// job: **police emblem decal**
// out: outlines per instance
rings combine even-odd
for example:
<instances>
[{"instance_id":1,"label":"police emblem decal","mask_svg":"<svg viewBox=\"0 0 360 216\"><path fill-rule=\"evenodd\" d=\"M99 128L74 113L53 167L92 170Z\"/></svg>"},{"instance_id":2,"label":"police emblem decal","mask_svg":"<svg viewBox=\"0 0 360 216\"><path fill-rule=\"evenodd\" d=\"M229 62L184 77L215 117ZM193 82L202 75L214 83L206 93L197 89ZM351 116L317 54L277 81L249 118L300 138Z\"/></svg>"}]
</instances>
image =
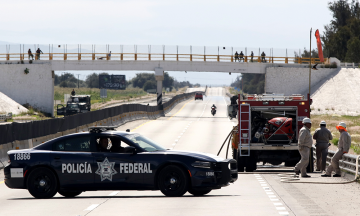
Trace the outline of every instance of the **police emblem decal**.
<instances>
[{"instance_id":1,"label":"police emblem decal","mask_svg":"<svg viewBox=\"0 0 360 216\"><path fill-rule=\"evenodd\" d=\"M109 162L109 161L106 157L105 160L102 162L97 162L98 166L98 168L96 172L95 173L101 176L101 181L105 181L103 180L107 179L111 181L112 181L112 176L116 174L117 174L117 172L114 168L115 164L115 162Z\"/></svg>"}]
</instances>

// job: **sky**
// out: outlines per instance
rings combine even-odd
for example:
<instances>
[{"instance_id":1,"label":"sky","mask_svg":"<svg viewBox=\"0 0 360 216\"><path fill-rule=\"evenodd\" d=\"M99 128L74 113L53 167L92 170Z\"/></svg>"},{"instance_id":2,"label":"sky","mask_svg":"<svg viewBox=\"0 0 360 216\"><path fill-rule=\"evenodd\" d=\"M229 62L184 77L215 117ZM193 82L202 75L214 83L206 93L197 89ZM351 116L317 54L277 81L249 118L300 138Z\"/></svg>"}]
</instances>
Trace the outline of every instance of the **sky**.
<instances>
[{"instance_id":1,"label":"sky","mask_svg":"<svg viewBox=\"0 0 360 216\"><path fill-rule=\"evenodd\" d=\"M54 0L0 0L1 9L0 18L0 47L7 43L22 44L89 44L158 45L203 46L271 48L282 52L286 49L300 50L305 47L309 48L309 40L310 28L313 28L313 34L317 28L322 33L326 24L330 23L332 16L328 8L328 0L304 0L300 1L284 0L259 0L255 1L231 0L214 1L210 0L147 0ZM190 73L172 72L171 74L180 81L187 80L194 83L209 84L229 84L237 76L224 73ZM316 47L314 35L311 47ZM129 77L133 76L134 72L129 72ZM85 77L87 73L81 72Z\"/></svg>"}]
</instances>

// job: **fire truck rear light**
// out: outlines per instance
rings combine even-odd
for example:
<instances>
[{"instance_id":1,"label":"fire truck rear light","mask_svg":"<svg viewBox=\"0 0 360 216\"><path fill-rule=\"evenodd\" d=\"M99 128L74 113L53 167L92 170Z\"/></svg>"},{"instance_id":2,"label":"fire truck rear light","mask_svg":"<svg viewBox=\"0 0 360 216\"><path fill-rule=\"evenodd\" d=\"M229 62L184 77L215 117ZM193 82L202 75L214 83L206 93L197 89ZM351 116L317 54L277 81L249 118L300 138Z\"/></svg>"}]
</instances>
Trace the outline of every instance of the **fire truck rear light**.
<instances>
[{"instance_id":1,"label":"fire truck rear light","mask_svg":"<svg viewBox=\"0 0 360 216\"><path fill-rule=\"evenodd\" d=\"M270 102L267 101L263 102L263 105L269 105L269 103Z\"/></svg>"},{"instance_id":2,"label":"fire truck rear light","mask_svg":"<svg viewBox=\"0 0 360 216\"><path fill-rule=\"evenodd\" d=\"M247 104L244 102L242 102L242 104Z\"/></svg>"},{"instance_id":3,"label":"fire truck rear light","mask_svg":"<svg viewBox=\"0 0 360 216\"><path fill-rule=\"evenodd\" d=\"M299 102L299 105L305 105L305 102Z\"/></svg>"},{"instance_id":4,"label":"fire truck rear light","mask_svg":"<svg viewBox=\"0 0 360 216\"><path fill-rule=\"evenodd\" d=\"M279 105L284 105L286 103L283 101L279 101Z\"/></svg>"}]
</instances>

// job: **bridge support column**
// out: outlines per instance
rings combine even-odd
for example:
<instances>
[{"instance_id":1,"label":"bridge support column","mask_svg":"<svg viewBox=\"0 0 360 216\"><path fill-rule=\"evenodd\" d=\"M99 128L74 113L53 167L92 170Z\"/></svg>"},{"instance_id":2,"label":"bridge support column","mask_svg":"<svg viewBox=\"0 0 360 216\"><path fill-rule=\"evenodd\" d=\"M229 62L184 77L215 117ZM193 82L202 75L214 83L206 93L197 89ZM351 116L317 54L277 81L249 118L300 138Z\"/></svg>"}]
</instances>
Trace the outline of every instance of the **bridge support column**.
<instances>
[{"instance_id":1,"label":"bridge support column","mask_svg":"<svg viewBox=\"0 0 360 216\"><path fill-rule=\"evenodd\" d=\"M163 68L155 68L155 77L157 81L157 104L160 110L162 110L162 93L163 83L162 83L164 79L164 73Z\"/></svg>"}]
</instances>

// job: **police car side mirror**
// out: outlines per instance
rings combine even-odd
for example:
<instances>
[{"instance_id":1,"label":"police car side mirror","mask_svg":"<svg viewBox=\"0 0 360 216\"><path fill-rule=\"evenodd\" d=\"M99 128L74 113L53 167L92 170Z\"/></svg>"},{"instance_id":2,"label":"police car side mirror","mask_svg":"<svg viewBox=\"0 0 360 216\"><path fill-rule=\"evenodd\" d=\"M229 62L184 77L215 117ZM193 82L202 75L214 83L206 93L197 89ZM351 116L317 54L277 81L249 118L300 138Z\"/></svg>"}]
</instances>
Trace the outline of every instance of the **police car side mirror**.
<instances>
[{"instance_id":1,"label":"police car side mirror","mask_svg":"<svg viewBox=\"0 0 360 216\"><path fill-rule=\"evenodd\" d=\"M128 146L130 147L127 147L127 152L129 153L136 154L137 152L136 148L132 146Z\"/></svg>"}]
</instances>

